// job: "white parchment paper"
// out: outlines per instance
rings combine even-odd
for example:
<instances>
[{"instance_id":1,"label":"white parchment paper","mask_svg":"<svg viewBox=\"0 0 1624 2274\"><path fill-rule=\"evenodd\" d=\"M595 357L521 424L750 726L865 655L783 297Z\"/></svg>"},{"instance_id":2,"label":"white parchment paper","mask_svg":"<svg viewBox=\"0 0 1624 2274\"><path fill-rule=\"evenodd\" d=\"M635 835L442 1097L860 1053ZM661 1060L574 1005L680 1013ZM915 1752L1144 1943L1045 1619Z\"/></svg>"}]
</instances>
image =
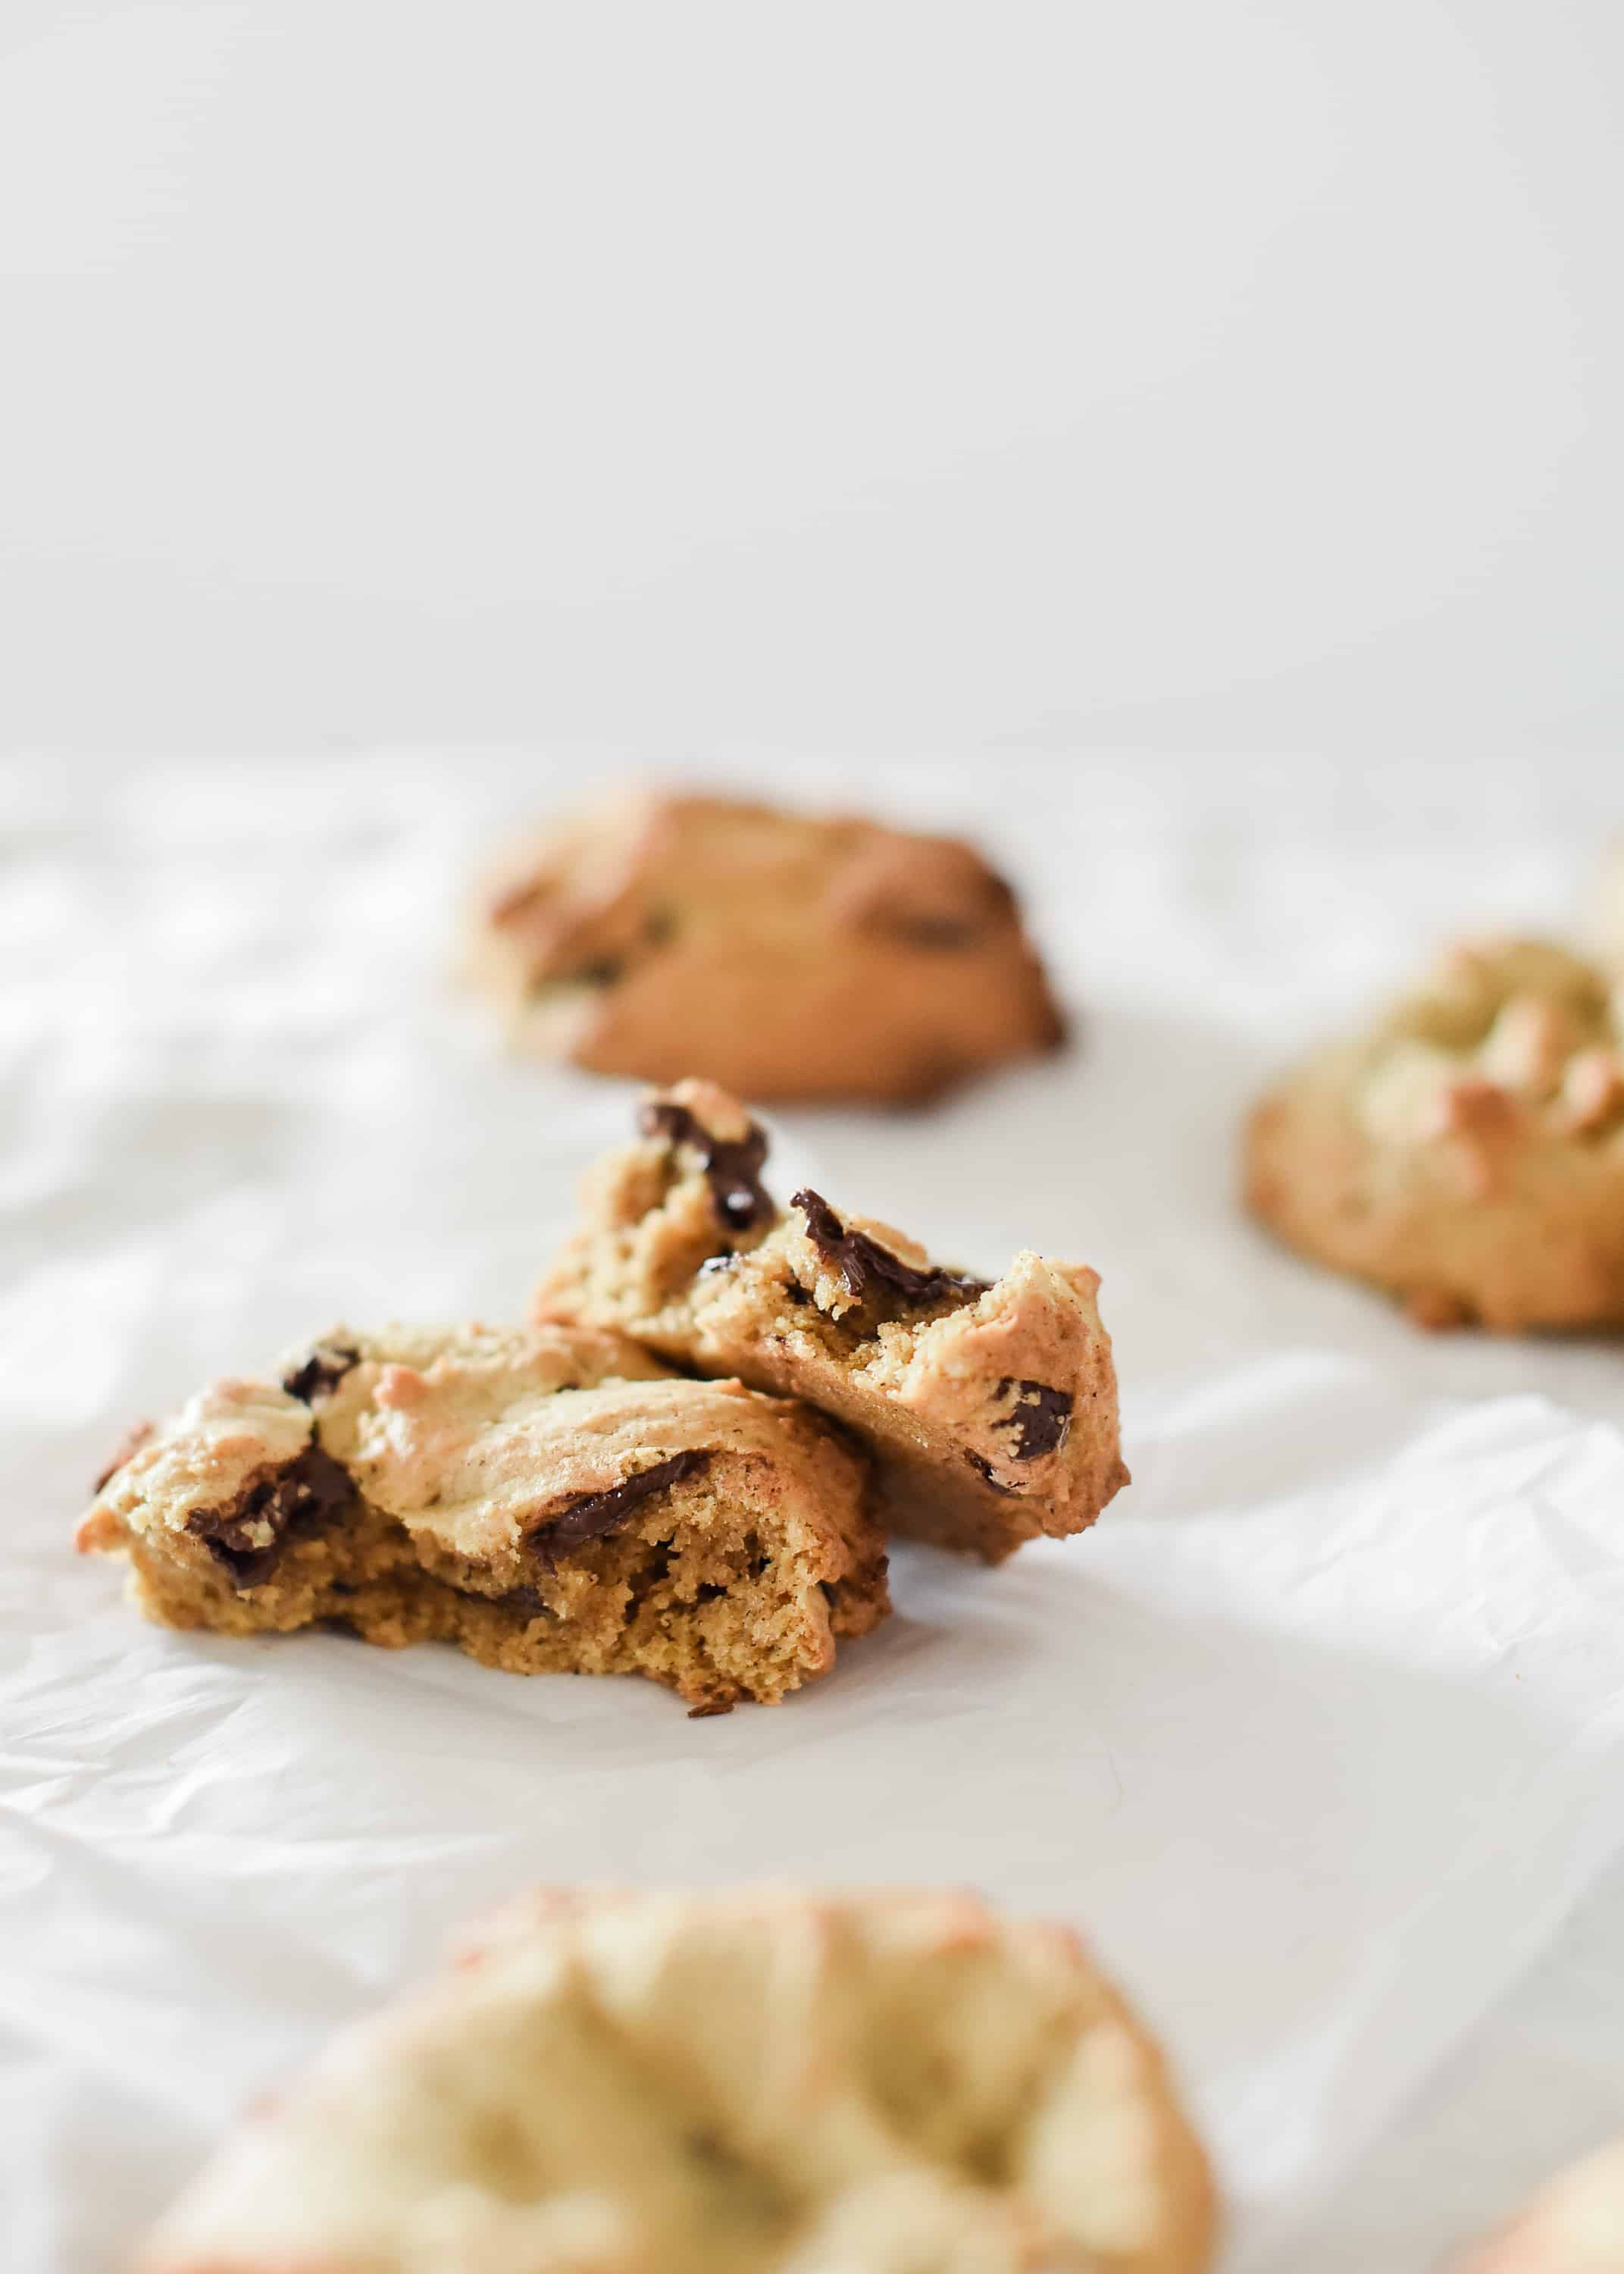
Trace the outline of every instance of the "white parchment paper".
<instances>
[{"instance_id":1,"label":"white parchment paper","mask_svg":"<svg viewBox=\"0 0 1624 2274\"><path fill-rule=\"evenodd\" d=\"M148 1629L121 1604L114 1569L66 1552L86 1481L127 1423L340 1317L512 1315L568 1215L578 1169L626 1126L628 1089L505 1063L444 980L449 900L469 855L506 817L545 808L585 763L376 757L210 773L14 768L4 787L0 1391L8 1554L0 1566L0 2221L8 2270L106 2274L244 2101L426 1962L450 1928L531 1878L957 1879L1078 1922L1165 2035L1215 2151L1231 2206L1231 2274L1417 2273L1523 2175L1522 2062L1577 2136L1624 2094L1624 2045L1579 2035L1565 1951L1605 1971L1620 1954L1606 1902L1624 1856L1624 1356L1617 1346L1424 1340L1360 1292L1310 1275L1237 1219L1230 1198L1233 1119L1267 1063L1465 915L1555 917L1594 833L1584 779L1455 813L1441 781L1404 814L1335 783L1015 761L824 774L903 813L974 825L1022 877L1085 1032L1077 1052L976 1090L933 1117L782 1116L780 1165L987 1269L1023 1240L1097 1262L1119 1356L1134 1484L1085 1540L1039 1545L990 1575L918 1549L895 1557L896 1617L788 1706L696 1723L651 1686L502 1677L434 1650L388 1655L325 1635L236 1645ZM1584 2143L1547 2120L1540 2154Z\"/></svg>"}]
</instances>

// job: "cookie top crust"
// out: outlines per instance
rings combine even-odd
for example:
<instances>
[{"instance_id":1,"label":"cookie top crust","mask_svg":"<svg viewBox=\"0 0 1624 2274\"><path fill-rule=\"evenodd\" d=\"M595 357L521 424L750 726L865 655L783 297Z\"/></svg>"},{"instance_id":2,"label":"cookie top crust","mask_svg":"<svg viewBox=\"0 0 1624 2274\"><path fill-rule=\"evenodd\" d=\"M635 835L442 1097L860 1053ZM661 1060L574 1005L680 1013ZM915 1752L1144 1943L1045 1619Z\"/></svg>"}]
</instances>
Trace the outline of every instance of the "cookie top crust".
<instances>
[{"instance_id":1,"label":"cookie top crust","mask_svg":"<svg viewBox=\"0 0 1624 2274\"><path fill-rule=\"evenodd\" d=\"M305 1394L267 1383L229 1380L204 1391L120 1465L103 1487L79 1531L82 1547L108 1547L117 1532L185 1535L245 1586L258 1582L290 1526L340 1513L355 1493L404 1525L433 1568L450 1579L476 1570L496 1584L521 1585L535 1566L619 1530L648 1499L703 1475L772 1495L775 1480L791 1475L849 1511L861 1498L861 1460L807 1411L728 1381L697 1383L681 1378L630 1338L590 1329L390 1328L369 1334L341 1325L284 1356L279 1373Z\"/></svg>"},{"instance_id":2,"label":"cookie top crust","mask_svg":"<svg viewBox=\"0 0 1624 2274\"><path fill-rule=\"evenodd\" d=\"M338 2039L309 2077L230 2142L152 2239L139 2274L356 2264L380 2274L476 2264L486 2274L907 2274L921 2268L967 2273L1192 2274L1208 2261L1214 2218L1208 2172L1152 2041L1067 1929L1002 1918L969 1894L756 1888L713 1895L546 1890L512 1906L463 1948L457 1966L414 1998Z\"/></svg>"},{"instance_id":3,"label":"cookie top crust","mask_svg":"<svg viewBox=\"0 0 1624 2274\"><path fill-rule=\"evenodd\" d=\"M1425 1142L1479 1118L1521 1126L1524 1134L1588 1139L1624 1125L1624 994L1595 966L1560 947L1537 940L1460 945L1442 957L1425 985L1395 1005L1361 1047L1365 1069L1357 1107L1372 1134L1391 1142ZM1482 1104L1485 1092L1505 1098L1505 1110Z\"/></svg>"},{"instance_id":4,"label":"cookie top crust","mask_svg":"<svg viewBox=\"0 0 1624 2274\"><path fill-rule=\"evenodd\" d=\"M857 817L816 818L723 798L650 793L621 797L557 823L517 850L480 897L471 924L470 975L507 1003L516 1043L598 1071L668 1082L695 1070L755 1096L917 1103L994 1064L1058 1046L1065 1031L1010 887L965 843L895 830Z\"/></svg>"},{"instance_id":5,"label":"cookie top crust","mask_svg":"<svg viewBox=\"0 0 1624 2274\"><path fill-rule=\"evenodd\" d=\"M601 1162L586 1180L583 1226L538 1291L538 1317L618 1329L678 1363L804 1399L856 1431L879 1460L883 1519L894 1528L997 1559L1031 1537L1082 1530L1128 1477L1119 1455L1115 1368L1095 1302L1097 1274L1024 1250L996 1283L936 1261L907 1234L801 1189L786 1212L766 1200L741 1222L715 1183L714 1148L748 1146L759 1173L767 1140L736 1099L713 1084L688 1079L644 1104L639 1141Z\"/></svg>"},{"instance_id":6,"label":"cookie top crust","mask_svg":"<svg viewBox=\"0 0 1624 2274\"><path fill-rule=\"evenodd\" d=\"M1507 939L1455 946L1425 983L1357 1037L1321 1052L1274 1088L1254 1114L1248 1133L1248 1194L1253 1209L1300 1247L1399 1292L1424 1324L1455 1324L1475 1319L1506 1329L1624 1321L1624 991L1601 968L1549 942Z\"/></svg>"},{"instance_id":7,"label":"cookie top crust","mask_svg":"<svg viewBox=\"0 0 1624 2274\"><path fill-rule=\"evenodd\" d=\"M608 1536L648 1498L703 1474L720 1487L732 1473L753 1472L758 1492L779 1472L838 1472L843 1500L854 1497L861 1464L800 1406L752 1392L735 1381L697 1383L678 1376L630 1340L612 1334L542 1329L478 1337L414 1336L349 1337L359 1360L317 1407L319 1436L373 1505L399 1518L417 1540L519 1585L537 1555L549 1560L590 1539Z\"/></svg>"},{"instance_id":8,"label":"cookie top crust","mask_svg":"<svg viewBox=\"0 0 1624 2274\"><path fill-rule=\"evenodd\" d=\"M201 1534L210 1519L244 1510L260 1484L289 1469L307 1454L314 1440L310 1409L273 1383L229 1377L192 1397L171 1420L158 1429L145 1424L131 1435L103 1474L78 1538L82 1547L104 1546L121 1521L171 1532ZM244 1512L244 1549L274 1545L274 1518Z\"/></svg>"}]
</instances>

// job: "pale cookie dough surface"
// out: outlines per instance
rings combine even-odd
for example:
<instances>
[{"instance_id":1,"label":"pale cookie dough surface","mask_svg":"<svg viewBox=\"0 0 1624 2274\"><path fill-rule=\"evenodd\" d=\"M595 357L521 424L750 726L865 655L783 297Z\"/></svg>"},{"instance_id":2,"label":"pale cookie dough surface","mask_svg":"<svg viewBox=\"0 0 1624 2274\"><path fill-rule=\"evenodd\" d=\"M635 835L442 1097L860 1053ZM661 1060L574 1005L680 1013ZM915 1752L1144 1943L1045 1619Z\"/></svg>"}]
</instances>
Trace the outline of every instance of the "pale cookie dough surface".
<instances>
[{"instance_id":1,"label":"pale cookie dough surface","mask_svg":"<svg viewBox=\"0 0 1624 2274\"><path fill-rule=\"evenodd\" d=\"M508 1671L643 1672L706 1710L750 1697L771 1703L834 1662L836 1638L868 1632L888 1608L882 1540L867 1511L863 1460L805 1408L726 1382L681 1381L635 1343L588 1329L391 1329L374 1336L338 1328L287 1359L281 1385L226 1381L204 1392L114 1468L79 1530L79 1546L128 1555L139 1604L159 1622L241 1635L335 1622L384 1646L440 1638Z\"/></svg>"},{"instance_id":2,"label":"pale cookie dough surface","mask_svg":"<svg viewBox=\"0 0 1624 2274\"><path fill-rule=\"evenodd\" d=\"M1624 1326L1624 996L1605 973L1559 947L1523 940L1456 948L1440 962L1428 983L1359 1040L1331 1048L1285 1079L1254 1109L1244 1142L1249 1206L1288 1242L1321 1262L1387 1289L1428 1327L1478 1321L1499 1329Z\"/></svg>"},{"instance_id":3,"label":"pale cookie dough surface","mask_svg":"<svg viewBox=\"0 0 1624 2274\"><path fill-rule=\"evenodd\" d=\"M968 846L846 817L817 819L720 798L654 794L622 797L556 824L515 854L480 900L472 925L471 975L506 1004L517 1046L595 1070L667 1082L695 1071L755 1097L916 1103L996 1064L1058 1046L1065 1030L1009 888Z\"/></svg>"},{"instance_id":4,"label":"pale cookie dough surface","mask_svg":"<svg viewBox=\"0 0 1624 2274\"><path fill-rule=\"evenodd\" d=\"M1119 1456L1116 1389L1109 1342L1094 1306L1097 1274L1025 1251L993 1285L932 1264L918 1244L888 1226L839 1212L809 1191L780 1213L759 1180L767 1139L737 1101L711 1085L689 1080L643 1107L641 1139L598 1164L584 1191L585 1224L538 1291L538 1316L619 1329L683 1366L802 1398L858 1433L877 1461L880 1517L888 1528L997 1561L1029 1539L1083 1530L1128 1477Z\"/></svg>"},{"instance_id":5,"label":"pale cookie dough surface","mask_svg":"<svg viewBox=\"0 0 1624 2274\"><path fill-rule=\"evenodd\" d=\"M1522 2213L1453 2270L1453 2274L1624 2274L1624 2141L1617 2141L1567 2171L1538 2192Z\"/></svg>"},{"instance_id":6,"label":"pale cookie dough surface","mask_svg":"<svg viewBox=\"0 0 1624 2274\"><path fill-rule=\"evenodd\" d=\"M546 1890L511 1906L438 1982L336 2041L308 2077L237 2134L163 2223L139 2260L138 2274L1192 2274L1208 2263L1215 2219L1209 2173L1155 2046L1068 1929L1002 1918L970 1894L900 1892L842 1894L756 1887L711 1895Z\"/></svg>"}]
</instances>

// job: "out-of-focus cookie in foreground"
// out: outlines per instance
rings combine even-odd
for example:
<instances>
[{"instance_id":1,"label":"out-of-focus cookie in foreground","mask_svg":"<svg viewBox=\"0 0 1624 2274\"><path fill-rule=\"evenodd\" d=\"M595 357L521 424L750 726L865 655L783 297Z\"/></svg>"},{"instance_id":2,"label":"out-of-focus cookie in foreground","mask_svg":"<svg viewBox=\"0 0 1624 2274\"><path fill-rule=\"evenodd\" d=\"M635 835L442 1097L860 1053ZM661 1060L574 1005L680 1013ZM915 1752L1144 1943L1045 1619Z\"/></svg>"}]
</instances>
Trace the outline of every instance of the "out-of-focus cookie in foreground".
<instances>
[{"instance_id":1,"label":"out-of-focus cookie in foreground","mask_svg":"<svg viewBox=\"0 0 1624 2274\"><path fill-rule=\"evenodd\" d=\"M285 1361L280 1382L222 1381L195 1397L173 1421L122 1448L79 1532L79 1547L127 1556L137 1602L159 1623L242 1636L333 1623L384 1646L447 1640L488 1666L515 1672L642 1673L673 1689L698 1711L718 1711L745 1697L772 1703L832 1664L837 1638L868 1632L888 1609L882 1537L867 1513L862 1458L806 1408L726 1382L682 1381L629 1340L589 1331L469 1329L363 1333L339 1327Z\"/></svg>"},{"instance_id":2,"label":"out-of-focus cookie in foreground","mask_svg":"<svg viewBox=\"0 0 1624 2274\"><path fill-rule=\"evenodd\" d=\"M1427 983L1357 1039L1328 1049L1282 1080L1254 1110L1245 1136L1245 1193L1251 1209L1289 1243L1316 1261L1387 1290L1428 1328L1480 1323L1495 1329L1615 1328L1624 1323L1624 998L1613 975L1560 947L1534 940L1460 946L1444 957Z\"/></svg>"},{"instance_id":3,"label":"out-of-focus cookie in foreground","mask_svg":"<svg viewBox=\"0 0 1624 2274\"><path fill-rule=\"evenodd\" d=\"M616 1329L693 1373L735 1375L759 1389L800 1397L856 1433L876 1460L878 1517L886 1528L997 1561L1030 1539L1084 1530L1129 1477L1120 1457L1116 1389L1110 1344L1095 1306L1096 1273L1026 1251L992 1284L936 1264L907 1236L801 1189L782 1213L761 1183L768 1137L734 1098L709 1083L688 1081L643 1105L639 1139L597 1164L583 1190L584 1226L543 1280L535 1305L538 1318Z\"/></svg>"},{"instance_id":4,"label":"out-of-focus cookie in foreground","mask_svg":"<svg viewBox=\"0 0 1624 2274\"><path fill-rule=\"evenodd\" d=\"M1196 2274L1209 2260L1215 2215L1208 2170L1153 2041L1066 1928L1002 1919L970 1894L898 1891L846 1894L761 1888L706 1895L545 1891L515 1904L428 1988L338 2039L309 2074L228 2142L140 2253L136 2274Z\"/></svg>"},{"instance_id":5,"label":"out-of-focus cookie in foreground","mask_svg":"<svg viewBox=\"0 0 1624 2274\"><path fill-rule=\"evenodd\" d=\"M760 1099L921 1103L983 1069L1058 1046L1065 1029L1010 888L969 846L848 817L813 818L714 797L648 794L622 796L556 823L515 853L480 895L470 922L470 975L506 1005L515 1043L529 1054L568 1059L591 1071L667 1082L695 1072Z\"/></svg>"},{"instance_id":6,"label":"out-of-focus cookie in foreground","mask_svg":"<svg viewBox=\"0 0 1624 2274\"><path fill-rule=\"evenodd\" d=\"M1613 2142L1568 2170L1538 2193L1525 2210L1449 2270L1449 2274L1624 2274L1624 2139Z\"/></svg>"}]
</instances>

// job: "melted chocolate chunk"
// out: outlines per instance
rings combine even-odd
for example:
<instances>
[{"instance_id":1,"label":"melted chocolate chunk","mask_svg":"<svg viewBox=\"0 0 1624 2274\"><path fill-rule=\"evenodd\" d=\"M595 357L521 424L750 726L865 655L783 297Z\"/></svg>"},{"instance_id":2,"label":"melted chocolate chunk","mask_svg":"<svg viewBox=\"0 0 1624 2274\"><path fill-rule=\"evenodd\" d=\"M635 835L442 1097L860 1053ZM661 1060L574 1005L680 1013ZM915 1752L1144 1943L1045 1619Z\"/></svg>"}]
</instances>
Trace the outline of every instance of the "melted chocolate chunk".
<instances>
[{"instance_id":1,"label":"melted chocolate chunk","mask_svg":"<svg viewBox=\"0 0 1624 2274\"><path fill-rule=\"evenodd\" d=\"M1014 1411L992 1427L1014 1433L1013 1458L1023 1462L1039 1458L1064 1446L1070 1430L1073 1402L1071 1393L1035 1381L1004 1378L997 1386L1000 1397L1014 1390L1016 1398Z\"/></svg>"},{"instance_id":2,"label":"melted chocolate chunk","mask_svg":"<svg viewBox=\"0 0 1624 2274\"><path fill-rule=\"evenodd\" d=\"M766 1133L752 1122L743 1140L726 1141L711 1133L687 1108L669 1100L644 1105L638 1122L643 1135L665 1137L670 1144L687 1143L698 1151L718 1216L730 1228L745 1229L772 1218L775 1206L760 1182L759 1172L769 1152Z\"/></svg>"},{"instance_id":3,"label":"melted chocolate chunk","mask_svg":"<svg viewBox=\"0 0 1624 2274\"><path fill-rule=\"evenodd\" d=\"M990 1465L984 1457L972 1450L966 1449L964 1457L967 1464L979 1473L990 1487L1000 1494L1008 1496L1015 1496L1019 1487L1002 1480L995 1473Z\"/></svg>"},{"instance_id":4,"label":"melted chocolate chunk","mask_svg":"<svg viewBox=\"0 0 1624 2274\"><path fill-rule=\"evenodd\" d=\"M356 1490L345 1468L313 1443L290 1463L251 1482L235 1502L224 1508L196 1510L187 1519L186 1530L204 1541L210 1554L225 1567L237 1592L260 1584L270 1573L289 1532L312 1533L351 1506Z\"/></svg>"},{"instance_id":5,"label":"melted chocolate chunk","mask_svg":"<svg viewBox=\"0 0 1624 2274\"><path fill-rule=\"evenodd\" d=\"M932 1266L921 1269L910 1266L866 1233L845 1229L831 1207L816 1192L805 1187L793 1194L792 1203L804 1211L808 1235L824 1260L838 1272L853 1300L862 1299L872 1280L912 1305L952 1297L966 1303L987 1292L990 1284Z\"/></svg>"},{"instance_id":6,"label":"melted chocolate chunk","mask_svg":"<svg viewBox=\"0 0 1624 2274\"><path fill-rule=\"evenodd\" d=\"M528 1542L550 1566L560 1552L609 1536L622 1527L638 1504L705 1468L710 1457L707 1451L689 1449L629 1476L618 1485L572 1502L530 1533Z\"/></svg>"},{"instance_id":7,"label":"melted chocolate chunk","mask_svg":"<svg viewBox=\"0 0 1624 2274\"><path fill-rule=\"evenodd\" d=\"M152 1438L154 1433L154 1423L143 1421L132 1426L95 1480L92 1487L93 1496L99 1495L142 1446Z\"/></svg>"},{"instance_id":8,"label":"melted chocolate chunk","mask_svg":"<svg viewBox=\"0 0 1624 2274\"><path fill-rule=\"evenodd\" d=\"M350 1370L359 1363L360 1352L350 1345L317 1344L301 1364L282 1377L282 1387L287 1394L309 1404L316 1397L329 1396Z\"/></svg>"}]
</instances>

